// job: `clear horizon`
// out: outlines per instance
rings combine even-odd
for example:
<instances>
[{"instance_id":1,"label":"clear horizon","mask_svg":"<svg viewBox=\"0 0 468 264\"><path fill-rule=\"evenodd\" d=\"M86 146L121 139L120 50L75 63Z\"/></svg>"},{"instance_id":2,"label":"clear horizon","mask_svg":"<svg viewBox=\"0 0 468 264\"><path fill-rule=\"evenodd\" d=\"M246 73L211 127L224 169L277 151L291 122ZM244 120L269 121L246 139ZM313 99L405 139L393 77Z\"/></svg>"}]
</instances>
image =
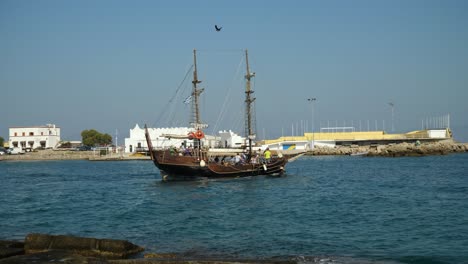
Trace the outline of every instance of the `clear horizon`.
<instances>
[{"instance_id":1,"label":"clear horizon","mask_svg":"<svg viewBox=\"0 0 468 264\"><path fill-rule=\"evenodd\" d=\"M310 130L313 118L315 131L329 123L356 127L376 129L392 133L392 102L394 114L394 133L402 133L420 129L424 122L450 114L450 126L457 141L468 142L468 120L465 116L468 111L468 74L468 1L359 1L348 2L328 1L238 1L234 2L148 1L11 1L0 1L0 81L4 113L0 120L0 135L7 141L9 127L55 124L61 128L63 140L81 140L80 132L89 128L114 136L117 130L120 144L135 124L161 127L171 123L159 119L166 112L177 120L171 124L188 125L190 107L184 106L183 101L189 93L190 81L182 82L192 63L192 50L197 48L199 77L203 82L202 119L210 125L208 132L224 129L243 134L243 50L248 48L251 71L256 72L255 85L257 132L260 138L274 138L300 131ZM175 98L179 103L175 109L166 107L178 88L182 93ZM315 98L313 115L309 98ZM222 26L222 31L216 32L214 25Z\"/></svg>"}]
</instances>

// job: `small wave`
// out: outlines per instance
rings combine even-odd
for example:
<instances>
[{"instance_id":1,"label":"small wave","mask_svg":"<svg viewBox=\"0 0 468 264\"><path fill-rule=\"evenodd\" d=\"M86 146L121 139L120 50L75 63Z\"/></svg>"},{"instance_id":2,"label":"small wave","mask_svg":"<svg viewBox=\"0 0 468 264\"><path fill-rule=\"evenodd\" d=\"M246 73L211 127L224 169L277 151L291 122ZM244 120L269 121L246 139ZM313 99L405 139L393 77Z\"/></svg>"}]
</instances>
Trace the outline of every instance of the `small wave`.
<instances>
[{"instance_id":1,"label":"small wave","mask_svg":"<svg viewBox=\"0 0 468 264\"><path fill-rule=\"evenodd\" d=\"M298 256L290 258L300 264L334 264L396 264L403 263L393 260L378 260L370 258L351 257L335 256Z\"/></svg>"},{"instance_id":2,"label":"small wave","mask_svg":"<svg viewBox=\"0 0 468 264\"><path fill-rule=\"evenodd\" d=\"M36 173L31 173L23 175L26 177L35 177L33 178L40 177L47 177L54 176L54 174L41 172L34 172Z\"/></svg>"},{"instance_id":3,"label":"small wave","mask_svg":"<svg viewBox=\"0 0 468 264\"><path fill-rule=\"evenodd\" d=\"M463 260L452 257L440 257L414 256L404 256L406 257L401 257L396 260L401 261L398 263L417 264L443 264L462 263L468 263L466 260L468 259L467 257L463 258Z\"/></svg>"}]
</instances>

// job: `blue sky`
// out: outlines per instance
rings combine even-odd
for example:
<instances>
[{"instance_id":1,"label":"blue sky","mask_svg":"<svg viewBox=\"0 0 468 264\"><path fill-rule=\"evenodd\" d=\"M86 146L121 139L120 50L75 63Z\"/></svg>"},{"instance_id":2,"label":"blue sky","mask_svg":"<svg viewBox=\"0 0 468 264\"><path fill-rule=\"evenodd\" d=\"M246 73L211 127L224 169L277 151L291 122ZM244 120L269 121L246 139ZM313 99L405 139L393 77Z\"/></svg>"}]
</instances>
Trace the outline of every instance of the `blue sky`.
<instances>
[{"instance_id":1,"label":"blue sky","mask_svg":"<svg viewBox=\"0 0 468 264\"><path fill-rule=\"evenodd\" d=\"M292 134L292 128L311 127L312 112L306 98L315 97L315 128L332 124L357 126L360 119L366 129L368 120L373 130L377 119L378 128L391 132L391 101L395 104L395 131L402 132L421 129L423 119L450 114L455 139L468 142L468 102L468 2L464 1L51 1L4 1L0 2L0 83L3 109L0 121L0 135L8 140L8 127L40 125L54 123L62 128L62 139L79 141L81 130L93 129L113 135L118 129L120 144L136 123L157 126L171 125L159 117L166 113L183 123L187 121L189 107L180 104L173 109L167 105L190 68L193 49L198 49L199 77L205 90L202 106L202 119L211 125L210 129L233 129L242 133L241 121L242 111L243 83L242 49L248 49L252 71L256 72L255 88L258 135L270 138ZM191 82L184 82L179 90L186 92L174 100L181 102L188 93ZM214 32L215 23L224 27L221 32Z\"/></svg>"}]
</instances>

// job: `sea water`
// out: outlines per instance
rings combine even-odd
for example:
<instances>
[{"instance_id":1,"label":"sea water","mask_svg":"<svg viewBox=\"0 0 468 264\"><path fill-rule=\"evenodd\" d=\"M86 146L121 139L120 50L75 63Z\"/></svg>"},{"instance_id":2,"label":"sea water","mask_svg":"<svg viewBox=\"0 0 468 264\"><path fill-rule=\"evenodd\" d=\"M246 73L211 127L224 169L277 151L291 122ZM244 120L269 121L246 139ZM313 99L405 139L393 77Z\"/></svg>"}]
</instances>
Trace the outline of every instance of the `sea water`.
<instances>
[{"instance_id":1,"label":"sea water","mask_svg":"<svg viewBox=\"0 0 468 264\"><path fill-rule=\"evenodd\" d=\"M158 171L150 161L126 161L104 162L78 161L0 161L0 239L23 239L29 233L65 234L88 237L123 239L145 247L147 252L172 252L195 257L245 258L275 258L296 259L301 262L316 263L468 263L468 153L443 156L388 158L375 158L339 156L303 157L287 165L287 174L280 177L252 177L221 180L204 180L188 182L162 182Z\"/></svg>"}]
</instances>

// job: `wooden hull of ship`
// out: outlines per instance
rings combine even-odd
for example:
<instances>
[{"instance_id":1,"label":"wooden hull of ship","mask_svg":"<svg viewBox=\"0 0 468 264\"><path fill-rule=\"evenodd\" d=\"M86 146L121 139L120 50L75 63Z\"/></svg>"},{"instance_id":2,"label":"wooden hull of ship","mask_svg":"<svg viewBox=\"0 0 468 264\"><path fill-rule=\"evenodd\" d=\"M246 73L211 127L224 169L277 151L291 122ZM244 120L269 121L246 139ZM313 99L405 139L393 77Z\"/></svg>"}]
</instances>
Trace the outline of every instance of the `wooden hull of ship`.
<instances>
[{"instance_id":1,"label":"wooden hull of ship","mask_svg":"<svg viewBox=\"0 0 468 264\"><path fill-rule=\"evenodd\" d=\"M266 175L280 175L284 172L284 168L287 163L287 158L280 158L272 159L271 162L264 164L240 164L236 165L230 164L223 164L204 160L205 165L201 166L201 159L193 156L180 156L176 154L171 154L166 151L159 151L155 150L153 153L153 161L156 167L161 171L162 180L190 180L204 178L229 178L244 177Z\"/></svg>"}]
</instances>

